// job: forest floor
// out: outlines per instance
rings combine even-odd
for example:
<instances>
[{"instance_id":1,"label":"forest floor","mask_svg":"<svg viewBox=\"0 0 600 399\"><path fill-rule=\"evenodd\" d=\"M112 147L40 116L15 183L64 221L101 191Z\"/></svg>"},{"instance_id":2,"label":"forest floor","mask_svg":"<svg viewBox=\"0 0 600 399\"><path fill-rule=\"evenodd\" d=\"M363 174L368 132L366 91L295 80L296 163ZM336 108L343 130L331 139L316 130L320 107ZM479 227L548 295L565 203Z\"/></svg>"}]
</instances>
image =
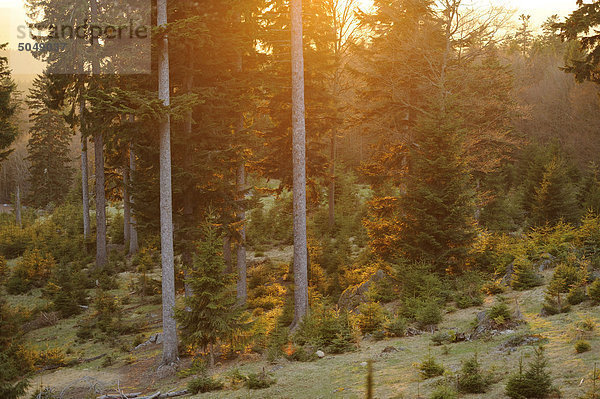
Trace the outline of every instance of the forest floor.
<instances>
[{"instance_id":1,"label":"forest floor","mask_svg":"<svg viewBox=\"0 0 600 399\"><path fill-rule=\"evenodd\" d=\"M570 313L540 318L545 286L526 291L510 291L503 295L512 306L517 302L525 322L515 329L499 332L486 338L438 346L433 345L431 332L415 336L374 341L370 339L363 340L356 351L339 355L326 354L324 358L310 362L294 362L283 359L273 363L267 361L265 357L254 353L244 354L232 361L218 360L212 374L226 382L225 390L193 396L205 398L365 398L366 361L373 360L375 398L427 398L438 383L446 377L423 380L415 366L429 353L450 372L458 372L462 362L476 353L484 371L492 374L494 383L486 394L464 396L470 398L504 398L504 388L508 375L517 371L520 358L527 365L536 346L529 344L503 349L503 344L516 336L535 336L545 343L546 353L555 386L559 388L564 398L578 398L589 388L590 377L595 362L600 362L600 308L585 304L574 306ZM135 335L120 337L117 345L95 340L80 341L76 335L78 321L87 315L83 314L52 325L27 332L25 336L28 343L37 350L60 348L68 358L85 360L71 366L38 372L31 380L30 393L41 386L52 387L55 392L65 392L64 398L88 398L91 391L107 393L116 391L153 393L184 389L191 377L183 378L173 375L160 377L155 368L160 360L161 344L150 344L141 349L133 350ZM143 320L146 326L143 332L145 338L160 331L160 305L148 303L133 299L123 308L127 321ZM492 306L495 297L487 297L482 306L446 313L438 330L469 331L478 313ZM278 382L265 390L252 390L231 384L228 377L234 369L244 374L266 371ZM26 296L10 296L9 301L13 304L32 307L43 302L40 292L35 291ZM575 353L574 342L583 338L590 342L593 350L580 354ZM579 321L593 318L597 324L595 331L583 332L577 328ZM284 249L264 255L284 258L290 251ZM120 297L131 295L125 287L110 292ZM132 276L123 272L119 279L125 286ZM182 369L191 366L188 357L179 365ZM552 274L545 274L546 282Z\"/></svg>"}]
</instances>

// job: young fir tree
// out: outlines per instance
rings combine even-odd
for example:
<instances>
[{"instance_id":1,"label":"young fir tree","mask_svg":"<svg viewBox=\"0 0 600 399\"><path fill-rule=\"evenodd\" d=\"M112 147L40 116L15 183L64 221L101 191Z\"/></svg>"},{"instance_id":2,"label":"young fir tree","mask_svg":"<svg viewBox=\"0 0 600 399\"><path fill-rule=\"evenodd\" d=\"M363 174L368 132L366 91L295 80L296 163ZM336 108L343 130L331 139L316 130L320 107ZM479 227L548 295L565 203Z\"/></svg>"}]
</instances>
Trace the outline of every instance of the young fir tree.
<instances>
[{"instance_id":1,"label":"young fir tree","mask_svg":"<svg viewBox=\"0 0 600 399\"><path fill-rule=\"evenodd\" d=\"M8 59L5 57L0 57L0 163L9 155L11 151L6 149L13 143L17 135L17 130L11 119L16 111L15 94L16 86L11 77L8 67ZM0 44L0 50L4 50L7 44Z\"/></svg>"},{"instance_id":2,"label":"young fir tree","mask_svg":"<svg viewBox=\"0 0 600 399\"><path fill-rule=\"evenodd\" d=\"M186 281L194 294L185 299L185 308L178 311L177 315L180 325L182 339L185 344L198 346L209 353L211 367L214 361L212 347L219 341L232 337L242 326L240 317L242 308L236 307L236 297L235 288L232 283L231 276L224 273L225 267L224 260L222 256L222 241L213 225L208 220L202 227L202 238L197 245L193 266L187 270Z\"/></svg>"},{"instance_id":3,"label":"young fir tree","mask_svg":"<svg viewBox=\"0 0 600 399\"><path fill-rule=\"evenodd\" d=\"M16 399L22 396L29 384L25 377L33 368L31 358L27 357L21 345L20 336L22 336L18 323L16 315L12 313L4 298L0 296L0 397L4 399Z\"/></svg>"},{"instance_id":4,"label":"young fir tree","mask_svg":"<svg viewBox=\"0 0 600 399\"><path fill-rule=\"evenodd\" d=\"M27 145L31 186L32 190L28 201L35 207L44 207L50 203L59 204L69 191L72 179L73 171L70 165L69 149L72 132L68 127L59 111L50 107L52 95L49 90L50 82L48 77L43 75L36 78L28 98L29 107L34 111L29 115L32 122L31 135Z\"/></svg>"},{"instance_id":5,"label":"young fir tree","mask_svg":"<svg viewBox=\"0 0 600 399\"><path fill-rule=\"evenodd\" d=\"M531 362L527 371L523 372L522 358L519 365L519 372L510 377L507 383L505 391L506 395L513 399L545 398L548 397L552 390L552 378L550 374L547 370L547 360L545 359L543 346L535 349L535 355L533 361Z\"/></svg>"},{"instance_id":6,"label":"young fir tree","mask_svg":"<svg viewBox=\"0 0 600 399\"><path fill-rule=\"evenodd\" d=\"M577 192L572 180L568 174L568 169L565 161L560 157L555 155L544 165L541 180L535 190L534 198L531 214L532 221L537 225L548 223L554 224L563 219L568 222L576 222L579 215L579 209L576 196Z\"/></svg>"},{"instance_id":7,"label":"young fir tree","mask_svg":"<svg viewBox=\"0 0 600 399\"><path fill-rule=\"evenodd\" d=\"M457 117L441 110L430 116L421 118L416 128L415 145L411 147L410 161L406 185L406 193L401 197L402 221L403 227L401 248L408 257L415 260L430 260L441 268L460 268L475 235L474 220L474 192L470 185L470 178L464 158L461 151L461 132L455 121Z\"/></svg>"}]
</instances>

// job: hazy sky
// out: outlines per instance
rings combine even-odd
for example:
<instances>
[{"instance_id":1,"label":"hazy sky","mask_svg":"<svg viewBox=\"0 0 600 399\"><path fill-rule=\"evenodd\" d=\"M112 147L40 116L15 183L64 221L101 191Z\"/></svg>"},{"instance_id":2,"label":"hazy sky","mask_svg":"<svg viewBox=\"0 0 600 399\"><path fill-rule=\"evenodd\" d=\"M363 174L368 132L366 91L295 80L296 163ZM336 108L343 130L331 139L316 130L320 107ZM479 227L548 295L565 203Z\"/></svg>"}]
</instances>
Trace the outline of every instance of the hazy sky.
<instances>
[{"instance_id":1,"label":"hazy sky","mask_svg":"<svg viewBox=\"0 0 600 399\"><path fill-rule=\"evenodd\" d=\"M576 9L576 0L463 0L464 3L472 3L481 6L485 6L490 4L497 5L503 5L510 9L515 9L517 12L517 16L521 14L528 14L532 16L532 28L539 26L548 17L554 14L565 16ZM0 0L0 43L8 42L12 48L16 48L18 42L16 38L16 26L25 23L24 0ZM13 53L10 62L14 75L25 74L37 74L41 69L41 65L27 53ZM357 0L366 7L372 3L372 0Z\"/></svg>"}]
</instances>

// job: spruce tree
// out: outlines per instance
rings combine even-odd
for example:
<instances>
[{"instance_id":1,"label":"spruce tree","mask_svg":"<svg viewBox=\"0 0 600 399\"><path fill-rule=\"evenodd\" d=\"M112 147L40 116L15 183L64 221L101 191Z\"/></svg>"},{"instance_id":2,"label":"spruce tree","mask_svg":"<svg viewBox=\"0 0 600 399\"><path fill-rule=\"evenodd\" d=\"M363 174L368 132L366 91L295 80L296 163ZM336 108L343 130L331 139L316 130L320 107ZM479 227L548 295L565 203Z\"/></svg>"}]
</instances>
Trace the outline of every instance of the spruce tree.
<instances>
[{"instance_id":1,"label":"spruce tree","mask_svg":"<svg viewBox=\"0 0 600 399\"><path fill-rule=\"evenodd\" d=\"M426 260L434 262L440 269L460 267L475 236L474 213L474 192L470 185L470 178L464 158L461 151L461 131L456 122L457 117L446 112L440 111L434 115L422 118L416 128L415 145L411 148L409 168L406 185L405 193L401 198L401 218L403 226L401 248L405 255L414 260Z\"/></svg>"},{"instance_id":2,"label":"spruce tree","mask_svg":"<svg viewBox=\"0 0 600 399\"><path fill-rule=\"evenodd\" d=\"M568 222L576 222L579 216L578 207L576 196L577 192L572 180L568 174L568 170L566 162L559 155L554 155L543 167L541 180L535 190L533 206L531 210L531 218L534 224L539 225L547 223L555 224L562 219Z\"/></svg>"},{"instance_id":3,"label":"spruce tree","mask_svg":"<svg viewBox=\"0 0 600 399\"><path fill-rule=\"evenodd\" d=\"M17 135L17 130L11 119L15 113L17 105L15 101L15 94L16 86L14 82L11 78L11 73L8 67L8 59L5 57L0 57L0 163L10 154L11 150L8 149L15 139ZM6 48L7 44L0 44L0 51Z\"/></svg>"},{"instance_id":4,"label":"spruce tree","mask_svg":"<svg viewBox=\"0 0 600 399\"><path fill-rule=\"evenodd\" d=\"M523 373L522 359L521 359L518 373L511 376L507 383L505 392L507 396L513 399L517 399L544 398L548 397L552 390L552 378L550 374L547 370L547 361L544 355L544 348L540 347L535 349L534 359L530 364L527 371Z\"/></svg>"},{"instance_id":5,"label":"spruce tree","mask_svg":"<svg viewBox=\"0 0 600 399\"><path fill-rule=\"evenodd\" d=\"M185 344L198 346L205 351L209 351L211 365L213 361L213 345L220 341L233 337L242 326L240 319L241 308L236 307L236 294L231 275L225 274L225 264L221 253L222 247L222 241L217 232L217 228L208 221L202 226L202 238L197 245L192 267L187 270L186 281L194 294L185 299L185 308L178 311L177 316L180 326L182 339Z\"/></svg>"},{"instance_id":6,"label":"spruce tree","mask_svg":"<svg viewBox=\"0 0 600 399\"><path fill-rule=\"evenodd\" d=\"M29 115L33 125L30 130L31 134L27 147L28 151L31 191L29 198L29 203L36 207L45 207L50 203L59 204L69 191L72 180L73 170L70 165L69 149L72 132L68 127L59 111L50 107L51 100L50 79L43 75L36 78L28 98L28 106L34 111Z\"/></svg>"},{"instance_id":7,"label":"spruce tree","mask_svg":"<svg viewBox=\"0 0 600 399\"><path fill-rule=\"evenodd\" d=\"M33 370L33 365L31 359L27 357L21 345L21 341L22 333L19 327L16 315L11 311L4 297L0 296L0 397L4 399L16 399L22 396L29 385L28 381L25 377L29 372Z\"/></svg>"}]
</instances>

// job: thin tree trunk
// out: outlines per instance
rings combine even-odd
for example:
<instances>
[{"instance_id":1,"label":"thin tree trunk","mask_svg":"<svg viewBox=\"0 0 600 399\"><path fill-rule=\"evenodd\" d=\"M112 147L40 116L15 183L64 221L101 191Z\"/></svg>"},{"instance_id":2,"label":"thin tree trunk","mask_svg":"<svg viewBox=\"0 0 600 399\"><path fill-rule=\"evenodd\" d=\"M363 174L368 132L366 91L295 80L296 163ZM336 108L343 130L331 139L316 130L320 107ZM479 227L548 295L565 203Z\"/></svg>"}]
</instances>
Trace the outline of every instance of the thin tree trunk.
<instances>
[{"instance_id":1,"label":"thin tree trunk","mask_svg":"<svg viewBox=\"0 0 600 399\"><path fill-rule=\"evenodd\" d=\"M174 317L175 297L174 257L173 242L172 201L171 172L170 116L167 114L160 124L160 213L161 235L162 285L163 344L162 365L168 365L177 361L178 357L176 322ZM159 98L166 107L170 104L169 60L168 47L168 38L164 35L160 50L158 72L158 90ZM157 25L163 27L167 25L167 0L157 0Z\"/></svg>"},{"instance_id":2,"label":"thin tree trunk","mask_svg":"<svg viewBox=\"0 0 600 399\"><path fill-rule=\"evenodd\" d=\"M247 272L246 249L246 232L245 225L246 221L245 204L241 202L239 203L240 209L238 212L238 220L241 226L240 231L240 239L237 245L236 252L238 277L237 284L237 296L238 304L245 304L247 300ZM242 158L237 170L237 182L238 200L242 202L245 198L245 189L246 179L245 162ZM243 54L239 48L236 55L237 61L236 69L240 76L243 72ZM241 111L238 117L238 124L237 135L240 136L244 128L244 117ZM241 26L242 19L240 14L237 18Z\"/></svg>"},{"instance_id":3,"label":"thin tree trunk","mask_svg":"<svg viewBox=\"0 0 600 399\"><path fill-rule=\"evenodd\" d=\"M96 131L93 136L94 140L95 170L96 183L95 184L96 220L96 267L103 268L107 262L106 233L106 208L104 162L103 139L103 135L101 131ZM97 56L92 54L92 73L94 77L100 75L100 64ZM91 24L97 21L98 11L97 0L91 0ZM98 41L95 37L92 42L94 49L98 49Z\"/></svg>"},{"instance_id":4,"label":"thin tree trunk","mask_svg":"<svg viewBox=\"0 0 600 399\"><path fill-rule=\"evenodd\" d=\"M303 42L302 13L302 0L290 0L291 21L292 101L293 158L293 190L294 240L294 258L293 263L295 288L294 293L295 298L294 307L294 320L292 324L293 329L297 328L308 312L308 283L307 260L306 213L306 208L305 127L304 71Z\"/></svg>"},{"instance_id":5,"label":"thin tree trunk","mask_svg":"<svg viewBox=\"0 0 600 399\"><path fill-rule=\"evenodd\" d=\"M15 205L15 210L16 224L20 227L22 227L21 206L20 189L20 185L18 182L16 186Z\"/></svg>"},{"instance_id":6,"label":"thin tree trunk","mask_svg":"<svg viewBox=\"0 0 600 399\"><path fill-rule=\"evenodd\" d=\"M187 244L183 246L182 260L184 267L184 286L185 298L189 298L193 295L193 291L188 281L188 270L193 267L192 245ZM193 216L194 211L193 204L193 184L191 183L184 186L184 202L183 207L184 221L185 227L194 225ZM187 93L192 93L194 76L193 72L194 68L194 52L192 48L188 48L188 66L189 70L185 77L185 81L184 85ZM188 143L192 143L192 125L193 115L191 109L186 112L184 123L184 133ZM191 163L193 156L190 145L185 146L184 166L184 170L191 170ZM194 240L191 236L188 240ZM188 306L187 310L192 311Z\"/></svg>"},{"instance_id":7,"label":"thin tree trunk","mask_svg":"<svg viewBox=\"0 0 600 399\"><path fill-rule=\"evenodd\" d=\"M127 161L127 164L123 166L123 210L124 210L123 214L124 224L123 222L124 234L124 245L127 246L130 240L130 220L131 214L130 210L129 193L129 166Z\"/></svg>"},{"instance_id":8,"label":"thin tree trunk","mask_svg":"<svg viewBox=\"0 0 600 399\"><path fill-rule=\"evenodd\" d=\"M96 267L103 268L107 261L106 234L106 211L104 164L103 137L101 132L94 135L95 176L96 178L95 186L96 218Z\"/></svg>"},{"instance_id":9,"label":"thin tree trunk","mask_svg":"<svg viewBox=\"0 0 600 399\"><path fill-rule=\"evenodd\" d=\"M328 199L329 219L329 228L332 229L335 225L335 172L336 150L336 140L337 130L335 127L332 132L330 147L330 179Z\"/></svg>"},{"instance_id":10,"label":"thin tree trunk","mask_svg":"<svg viewBox=\"0 0 600 399\"><path fill-rule=\"evenodd\" d=\"M246 248L245 244L246 238L245 225L245 212L242 207L238 214L238 219L241 223L240 234L240 240L237 246L236 252L237 254L237 268L238 272L237 289L237 299L239 304L245 304L247 299L247 275L246 252ZM237 179L237 185L240 199L244 199L245 187L245 166L243 162L238 166Z\"/></svg>"},{"instance_id":11,"label":"thin tree trunk","mask_svg":"<svg viewBox=\"0 0 600 399\"><path fill-rule=\"evenodd\" d=\"M128 193L129 194L130 212L130 230L129 251L129 255L136 254L139 248L138 245L138 239L137 228L134 210L134 199L132 193ZM129 158L130 182L133 182L135 177L136 164L135 155L132 142L129 146ZM130 118L131 123L135 120L132 114Z\"/></svg>"},{"instance_id":12,"label":"thin tree trunk","mask_svg":"<svg viewBox=\"0 0 600 399\"><path fill-rule=\"evenodd\" d=\"M87 138L82 135L81 140L81 173L82 195L83 219L83 229L84 239L87 240L90 234L90 223L89 194L88 161L88 142Z\"/></svg>"}]
</instances>

